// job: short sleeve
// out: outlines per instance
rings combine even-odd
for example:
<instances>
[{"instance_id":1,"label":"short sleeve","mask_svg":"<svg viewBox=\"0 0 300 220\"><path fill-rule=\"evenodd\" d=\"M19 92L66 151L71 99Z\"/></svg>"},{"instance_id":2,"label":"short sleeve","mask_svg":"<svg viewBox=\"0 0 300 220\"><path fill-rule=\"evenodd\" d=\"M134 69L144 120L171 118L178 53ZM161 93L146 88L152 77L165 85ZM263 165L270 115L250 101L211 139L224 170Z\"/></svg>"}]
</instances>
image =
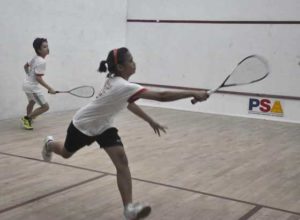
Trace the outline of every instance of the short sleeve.
<instances>
[{"instance_id":1,"label":"short sleeve","mask_svg":"<svg viewBox=\"0 0 300 220\"><path fill-rule=\"evenodd\" d=\"M127 92L126 90L127 96L128 97L127 100L130 104L131 103L135 102L138 98L137 99L138 94L139 94L146 91L146 90L147 89L142 86L138 84L133 83L129 83L127 87L126 88Z\"/></svg>"},{"instance_id":2,"label":"short sleeve","mask_svg":"<svg viewBox=\"0 0 300 220\"><path fill-rule=\"evenodd\" d=\"M43 76L45 74L46 68L46 62L44 61L40 61L34 68L34 73L37 75Z\"/></svg>"}]
</instances>

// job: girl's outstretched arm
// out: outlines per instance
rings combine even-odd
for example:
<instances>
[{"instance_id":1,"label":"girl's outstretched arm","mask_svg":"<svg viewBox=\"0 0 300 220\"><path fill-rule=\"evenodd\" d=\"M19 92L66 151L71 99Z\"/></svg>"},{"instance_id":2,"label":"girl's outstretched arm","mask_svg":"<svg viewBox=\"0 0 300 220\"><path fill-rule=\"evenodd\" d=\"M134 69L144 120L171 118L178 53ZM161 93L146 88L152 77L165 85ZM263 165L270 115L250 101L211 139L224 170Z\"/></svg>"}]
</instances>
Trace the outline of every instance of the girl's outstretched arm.
<instances>
[{"instance_id":1,"label":"girl's outstretched arm","mask_svg":"<svg viewBox=\"0 0 300 220\"><path fill-rule=\"evenodd\" d=\"M186 98L193 98L197 100L198 101L205 101L209 96L206 91L166 91L160 92L147 90L143 92L136 95L135 98L137 99L141 98L144 99L148 99L163 102L168 102Z\"/></svg>"},{"instance_id":2,"label":"girl's outstretched arm","mask_svg":"<svg viewBox=\"0 0 300 220\"><path fill-rule=\"evenodd\" d=\"M138 116L144 120L149 123L149 125L153 128L154 132L160 136L160 131L163 131L165 134L166 132L167 127L163 126L156 122L148 115L137 105L134 103L130 103L127 108L133 113Z\"/></svg>"}]
</instances>

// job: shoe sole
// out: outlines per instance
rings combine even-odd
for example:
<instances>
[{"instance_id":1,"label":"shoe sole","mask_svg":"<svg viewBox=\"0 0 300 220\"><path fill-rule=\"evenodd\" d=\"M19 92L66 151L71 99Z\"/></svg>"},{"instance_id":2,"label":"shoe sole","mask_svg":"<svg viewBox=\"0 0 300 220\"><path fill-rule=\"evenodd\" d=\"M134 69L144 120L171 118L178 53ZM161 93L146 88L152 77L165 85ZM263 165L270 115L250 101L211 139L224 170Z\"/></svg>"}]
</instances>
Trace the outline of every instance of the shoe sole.
<instances>
[{"instance_id":1,"label":"shoe sole","mask_svg":"<svg viewBox=\"0 0 300 220\"><path fill-rule=\"evenodd\" d=\"M151 207L149 206L144 207L139 213L138 212L137 219L144 218L148 216L149 216L149 215L151 212Z\"/></svg>"},{"instance_id":2,"label":"shoe sole","mask_svg":"<svg viewBox=\"0 0 300 220\"><path fill-rule=\"evenodd\" d=\"M33 128L30 128L22 127L26 130L33 130Z\"/></svg>"}]
</instances>

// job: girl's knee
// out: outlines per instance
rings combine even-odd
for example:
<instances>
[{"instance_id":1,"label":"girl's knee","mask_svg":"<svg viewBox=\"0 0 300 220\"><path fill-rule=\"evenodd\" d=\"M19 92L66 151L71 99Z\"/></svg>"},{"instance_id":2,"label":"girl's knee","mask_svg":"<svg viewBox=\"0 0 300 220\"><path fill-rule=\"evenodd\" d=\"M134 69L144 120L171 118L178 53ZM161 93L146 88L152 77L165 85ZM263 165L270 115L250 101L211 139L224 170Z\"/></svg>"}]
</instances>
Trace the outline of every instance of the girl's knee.
<instances>
[{"instance_id":1,"label":"girl's knee","mask_svg":"<svg viewBox=\"0 0 300 220\"><path fill-rule=\"evenodd\" d=\"M71 154L72 155L68 154L62 154L61 156L65 159L67 159L71 157L73 155Z\"/></svg>"},{"instance_id":2,"label":"girl's knee","mask_svg":"<svg viewBox=\"0 0 300 220\"><path fill-rule=\"evenodd\" d=\"M110 157L112 161L115 166L116 170L119 172L128 170L129 168L127 157L123 147L122 146L116 147L118 146L116 146L112 147L104 148L106 152L107 152Z\"/></svg>"},{"instance_id":3,"label":"girl's knee","mask_svg":"<svg viewBox=\"0 0 300 220\"><path fill-rule=\"evenodd\" d=\"M66 159L70 158L73 154L74 153L69 152L64 148L61 153L61 156Z\"/></svg>"}]
</instances>

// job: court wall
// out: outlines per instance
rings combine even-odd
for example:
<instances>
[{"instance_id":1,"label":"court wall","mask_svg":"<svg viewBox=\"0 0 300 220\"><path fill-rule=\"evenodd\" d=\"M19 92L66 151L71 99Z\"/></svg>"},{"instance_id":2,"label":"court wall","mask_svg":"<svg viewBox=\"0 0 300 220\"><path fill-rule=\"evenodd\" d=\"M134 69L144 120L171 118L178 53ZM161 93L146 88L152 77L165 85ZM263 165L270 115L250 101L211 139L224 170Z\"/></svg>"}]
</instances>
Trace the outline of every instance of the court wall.
<instances>
[{"instance_id":1,"label":"court wall","mask_svg":"<svg viewBox=\"0 0 300 220\"><path fill-rule=\"evenodd\" d=\"M123 46L125 42L126 16L127 2L122 0L91 0L87 1L79 0L50 0L52 1L42 0L37 1L29 0L2 0L0 3L0 73L1 77L0 84L0 100L1 104L0 111L0 119L20 116L25 114L25 108L28 100L22 90L22 83L25 77L23 66L25 62L30 60L35 54L32 44L35 37L47 37L51 54L46 58L47 64L46 74L43 79L56 90L68 89L82 85L90 85L95 86L98 91L101 87L104 79L104 75L101 76L97 71L101 59L105 59L109 50L114 47ZM91 100L75 98L68 95L49 95L44 91L45 96L50 105L50 111L58 111L78 108Z\"/></svg>"},{"instance_id":2,"label":"court wall","mask_svg":"<svg viewBox=\"0 0 300 220\"><path fill-rule=\"evenodd\" d=\"M141 102L148 105L220 114L260 118L283 121L300 122L300 117L298 113L300 96L300 55L299 51L300 27L300 2L296 0L281 1L277 0L259 0L247 1L233 0L223 1L197 0L183 1L177 0L151 1L128 0L128 17L126 42L134 55L137 65L137 73L133 79L137 82L153 85L153 89L179 88L197 88L210 89L216 87L233 69L240 60L249 55L256 54L264 56L269 62L271 73L269 77L263 81L247 86L224 89L227 93L214 94L207 102L193 106L186 102L166 103L158 103L147 101Z\"/></svg>"}]
</instances>

